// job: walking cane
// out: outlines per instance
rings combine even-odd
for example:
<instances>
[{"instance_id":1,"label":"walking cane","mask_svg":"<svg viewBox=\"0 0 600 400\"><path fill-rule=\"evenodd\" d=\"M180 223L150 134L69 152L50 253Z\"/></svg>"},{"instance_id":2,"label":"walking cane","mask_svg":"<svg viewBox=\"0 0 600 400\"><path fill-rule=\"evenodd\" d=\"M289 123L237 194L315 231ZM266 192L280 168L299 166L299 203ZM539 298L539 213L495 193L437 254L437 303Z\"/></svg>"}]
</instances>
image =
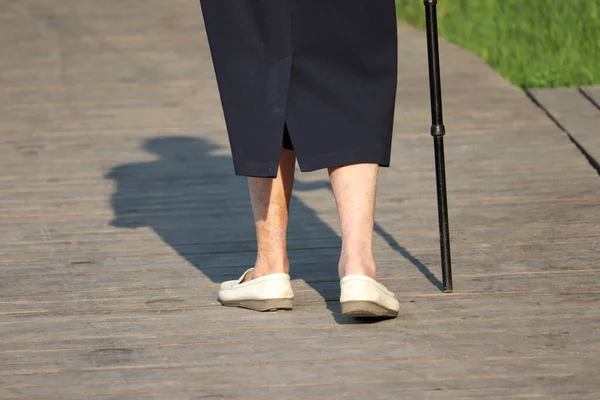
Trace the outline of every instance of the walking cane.
<instances>
[{"instance_id":1,"label":"walking cane","mask_svg":"<svg viewBox=\"0 0 600 400\"><path fill-rule=\"evenodd\" d=\"M438 41L437 14L437 0L424 0L426 12L426 26L430 88L430 97L432 121L431 132L434 142L438 210L443 288L443 291L448 293L453 291L452 282L450 245L448 218L447 199L443 135L445 135L445 129L443 121Z\"/></svg>"}]
</instances>

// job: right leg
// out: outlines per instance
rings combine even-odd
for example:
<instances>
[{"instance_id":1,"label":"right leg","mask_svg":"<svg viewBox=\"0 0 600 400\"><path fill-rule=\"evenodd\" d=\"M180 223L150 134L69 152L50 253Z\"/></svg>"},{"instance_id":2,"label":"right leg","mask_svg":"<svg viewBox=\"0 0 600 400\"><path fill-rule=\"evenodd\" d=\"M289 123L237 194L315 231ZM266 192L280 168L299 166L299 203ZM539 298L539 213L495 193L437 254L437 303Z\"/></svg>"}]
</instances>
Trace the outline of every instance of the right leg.
<instances>
[{"instance_id":1,"label":"right leg","mask_svg":"<svg viewBox=\"0 0 600 400\"><path fill-rule=\"evenodd\" d=\"M379 167L376 163L367 164L347 165L339 167L329 168L330 180L335 197L341 226L342 240L342 246L338 269L340 279L347 275L364 275L376 280L376 266L373 255L373 236L376 190Z\"/></svg>"},{"instance_id":2,"label":"right leg","mask_svg":"<svg viewBox=\"0 0 600 400\"><path fill-rule=\"evenodd\" d=\"M341 291L340 302L343 315L359 317L397 317L399 308L399 304L394 295L383 285L375 281L376 275L376 266L373 255L373 234L375 203L377 179L379 166L373 163L360 164L329 168L330 178L337 204L342 233L342 246L340 260L338 268L341 280Z\"/></svg>"}]
</instances>

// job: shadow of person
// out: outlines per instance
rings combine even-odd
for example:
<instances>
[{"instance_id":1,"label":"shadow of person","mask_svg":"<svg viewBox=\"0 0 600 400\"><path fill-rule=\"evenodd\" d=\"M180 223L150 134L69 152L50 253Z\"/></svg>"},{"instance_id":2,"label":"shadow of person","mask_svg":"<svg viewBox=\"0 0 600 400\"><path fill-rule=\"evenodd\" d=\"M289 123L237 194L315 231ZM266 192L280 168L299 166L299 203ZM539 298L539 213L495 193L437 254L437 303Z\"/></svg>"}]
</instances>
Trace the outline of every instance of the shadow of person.
<instances>
[{"instance_id":1,"label":"shadow of person","mask_svg":"<svg viewBox=\"0 0 600 400\"><path fill-rule=\"evenodd\" d=\"M171 248L213 282L219 283L225 280L235 279L255 262L256 241L251 207L246 179L233 175L231 156L221 154L223 148L204 139L196 137L159 137L148 139L143 145L143 150L156 155L157 160L119 165L112 169L105 177L115 181L116 189L110 200L115 216L110 225L122 228L149 227ZM318 292L328 304L339 299L337 268L340 244L339 235L319 218L315 211L294 196L292 200L288 247L293 279L301 278Z\"/></svg>"},{"instance_id":2,"label":"shadow of person","mask_svg":"<svg viewBox=\"0 0 600 400\"><path fill-rule=\"evenodd\" d=\"M105 178L115 181L116 189L110 201L116 217L110 222L113 227L128 228L150 227L170 247L213 282L217 283L236 278L254 263L256 246L253 218L246 179L233 175L231 156L222 154L223 148L202 138L181 136L150 138L144 144L142 149L157 156L153 161L124 164L112 168ZM349 323L351 319L341 318L339 303L339 282L337 266L341 241L339 235L326 223L314 211L294 195L291 204L288 244L292 280L301 278L321 296L338 322ZM317 190L330 187L326 180L315 183L298 182L294 190ZM411 255L410 260L427 276L433 275ZM401 254L407 258L408 252L402 248ZM388 244L392 236L387 235Z\"/></svg>"}]
</instances>

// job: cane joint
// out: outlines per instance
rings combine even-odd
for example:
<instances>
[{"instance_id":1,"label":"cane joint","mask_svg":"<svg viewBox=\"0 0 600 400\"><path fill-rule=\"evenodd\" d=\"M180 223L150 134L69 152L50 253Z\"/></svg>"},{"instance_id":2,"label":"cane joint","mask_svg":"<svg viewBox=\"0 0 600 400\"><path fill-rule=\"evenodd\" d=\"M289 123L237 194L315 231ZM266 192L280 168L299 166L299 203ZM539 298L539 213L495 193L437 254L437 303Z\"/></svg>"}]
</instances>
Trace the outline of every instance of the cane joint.
<instances>
[{"instance_id":1,"label":"cane joint","mask_svg":"<svg viewBox=\"0 0 600 400\"><path fill-rule=\"evenodd\" d=\"M445 126L442 124L438 125L432 125L431 128L431 135L434 137L440 137L445 135Z\"/></svg>"}]
</instances>

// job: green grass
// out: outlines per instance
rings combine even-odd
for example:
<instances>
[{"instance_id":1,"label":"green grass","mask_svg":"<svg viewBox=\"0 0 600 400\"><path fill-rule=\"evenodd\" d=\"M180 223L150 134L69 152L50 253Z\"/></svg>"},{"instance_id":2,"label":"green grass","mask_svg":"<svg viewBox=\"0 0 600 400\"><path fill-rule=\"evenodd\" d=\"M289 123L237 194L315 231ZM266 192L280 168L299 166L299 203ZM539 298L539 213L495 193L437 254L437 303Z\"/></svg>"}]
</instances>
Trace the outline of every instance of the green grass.
<instances>
[{"instance_id":1,"label":"green grass","mask_svg":"<svg viewBox=\"0 0 600 400\"><path fill-rule=\"evenodd\" d=\"M475 53L514 84L523 88L536 87L558 87L600 84L600 0L439 0L438 5L438 21L440 34L449 40ZM422 0L397 0L399 18L419 27L423 27L425 20Z\"/></svg>"}]
</instances>

